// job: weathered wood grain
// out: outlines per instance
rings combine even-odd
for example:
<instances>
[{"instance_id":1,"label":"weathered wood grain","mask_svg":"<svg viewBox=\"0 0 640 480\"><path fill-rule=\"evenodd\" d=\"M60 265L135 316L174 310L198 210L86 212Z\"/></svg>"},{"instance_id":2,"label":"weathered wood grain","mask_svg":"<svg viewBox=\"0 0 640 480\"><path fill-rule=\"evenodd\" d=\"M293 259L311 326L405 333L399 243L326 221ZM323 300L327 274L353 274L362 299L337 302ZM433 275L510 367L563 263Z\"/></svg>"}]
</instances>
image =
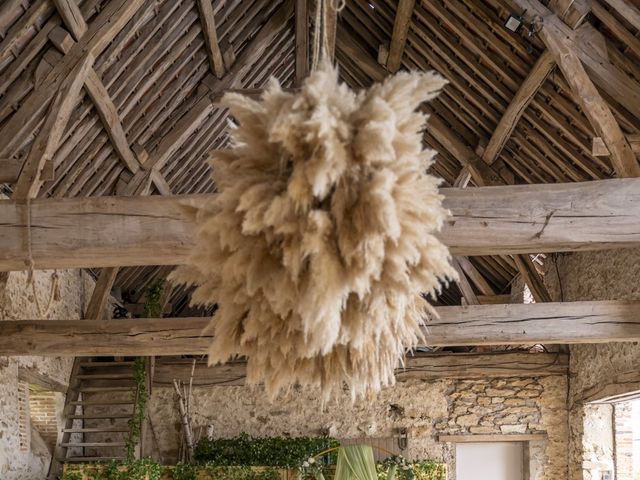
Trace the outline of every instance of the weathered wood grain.
<instances>
[{"instance_id":1,"label":"weathered wood grain","mask_svg":"<svg viewBox=\"0 0 640 480\"><path fill-rule=\"evenodd\" d=\"M604 301L600 302L575 302L520 304L438 307L437 311L440 318L425 322L425 333L428 344L432 346L530 344L540 343L555 344L593 343L621 341L637 341L640 337L640 302Z\"/></svg>"},{"instance_id":2,"label":"weathered wood grain","mask_svg":"<svg viewBox=\"0 0 640 480\"><path fill-rule=\"evenodd\" d=\"M296 0L295 7L295 84L299 86L308 75L309 71L309 25L308 0Z\"/></svg>"},{"instance_id":3,"label":"weathered wood grain","mask_svg":"<svg viewBox=\"0 0 640 480\"><path fill-rule=\"evenodd\" d=\"M466 256L608 249L640 246L640 179L613 179L605 181L564 184L507 186L466 189L443 189L445 206L453 213L438 236L449 247L452 254ZM183 206L201 203L205 197L196 195L136 198L113 197L54 199L34 199L31 204L31 249L36 268L67 268L142 265L175 265L184 263L192 245L192 226ZM27 206L3 199L0 203L0 270L23 270L28 256L27 231Z\"/></svg>"},{"instance_id":4,"label":"weathered wood grain","mask_svg":"<svg viewBox=\"0 0 640 480\"><path fill-rule=\"evenodd\" d=\"M608 302L574 302L534 304L482 305L460 307L437 307L439 319L425 319L426 344L433 346L528 344L542 343L551 344L592 343L619 341L624 342L640 340L640 302L612 301ZM154 355L159 356L193 354L205 354L212 339L210 331L205 331L209 318L192 318L128 319L106 321L96 320L32 320L0 322L0 355L88 356L101 355Z\"/></svg>"},{"instance_id":5,"label":"weathered wood grain","mask_svg":"<svg viewBox=\"0 0 640 480\"><path fill-rule=\"evenodd\" d=\"M601 137L610 153L610 157L614 168L619 177L640 177L640 165L610 108L593 83L579 58L576 45L566 34L558 18L549 16L545 18L545 23L539 34L562 72L584 114L586 115L598 136Z\"/></svg>"},{"instance_id":6,"label":"weathered wood grain","mask_svg":"<svg viewBox=\"0 0 640 480\"><path fill-rule=\"evenodd\" d=\"M387 69L393 74L400 68L410 25L415 4L415 0L400 0L397 8L389 51L386 63Z\"/></svg>"},{"instance_id":7,"label":"weathered wood grain","mask_svg":"<svg viewBox=\"0 0 640 480\"><path fill-rule=\"evenodd\" d=\"M583 396L578 400L584 403L612 403L626 401L640 398L640 370L636 369L631 371L621 373L616 375L607 382L598 384L586 389L583 393Z\"/></svg>"},{"instance_id":8,"label":"weathered wood grain","mask_svg":"<svg viewBox=\"0 0 640 480\"><path fill-rule=\"evenodd\" d=\"M418 354L405 358L405 367L396 369L396 377L398 381L417 379L427 380L445 378L484 378L488 376L495 378L522 376L559 376L568 374L568 354L547 353L535 354L517 352L515 353L494 353L488 354L458 353ZM222 386L245 385L246 363L240 360L209 367L205 358L197 361L193 379L193 386ZM154 377L154 386L172 386L173 379L181 380L186 383L190 382L192 360L161 357L156 362Z\"/></svg>"},{"instance_id":9,"label":"weathered wood grain","mask_svg":"<svg viewBox=\"0 0 640 480\"><path fill-rule=\"evenodd\" d=\"M543 84L555 66L555 61L548 50L541 54L534 66L518 90L502 116L491 137L482 155L482 159L490 165L496 160L517 124L520 118Z\"/></svg>"},{"instance_id":10,"label":"weathered wood grain","mask_svg":"<svg viewBox=\"0 0 640 480\"><path fill-rule=\"evenodd\" d=\"M202 26L202 32L204 37L211 69L219 79L223 77L225 73L225 67L221 50L219 45L213 6L211 0L197 0L198 7Z\"/></svg>"},{"instance_id":11,"label":"weathered wood grain","mask_svg":"<svg viewBox=\"0 0 640 480\"><path fill-rule=\"evenodd\" d=\"M92 66L95 58L89 53L75 67L61 85L51 104L44 123L31 147L14 189L13 199L22 200L36 197L43 182L42 174L46 163L52 161L53 156L56 151L74 107L80 100L79 96L83 85L88 73Z\"/></svg>"}]
</instances>

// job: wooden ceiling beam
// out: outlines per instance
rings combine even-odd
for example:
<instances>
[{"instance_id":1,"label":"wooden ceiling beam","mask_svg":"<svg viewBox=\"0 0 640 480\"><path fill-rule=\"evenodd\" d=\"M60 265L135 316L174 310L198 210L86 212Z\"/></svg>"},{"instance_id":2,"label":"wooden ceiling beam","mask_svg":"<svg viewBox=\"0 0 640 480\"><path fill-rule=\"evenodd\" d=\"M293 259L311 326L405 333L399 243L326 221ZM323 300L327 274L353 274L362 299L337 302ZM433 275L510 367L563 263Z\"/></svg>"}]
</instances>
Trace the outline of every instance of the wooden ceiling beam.
<instances>
[{"instance_id":1,"label":"wooden ceiling beam","mask_svg":"<svg viewBox=\"0 0 640 480\"><path fill-rule=\"evenodd\" d=\"M309 23L308 0L296 0L295 7L295 85L300 86L309 73Z\"/></svg>"},{"instance_id":2,"label":"wooden ceiling beam","mask_svg":"<svg viewBox=\"0 0 640 480\"><path fill-rule=\"evenodd\" d=\"M623 18L633 26L636 30L640 30L640 10L631 4L626 0L603 0L612 8Z\"/></svg>"},{"instance_id":3,"label":"wooden ceiling beam","mask_svg":"<svg viewBox=\"0 0 640 480\"><path fill-rule=\"evenodd\" d=\"M139 160L130 147L119 115L116 107L104 84L96 72L94 68L91 68L85 80L85 87L88 93L91 98L105 130L110 139L115 152L121 159L132 173L136 173L140 169L140 164ZM70 34L60 27L56 27L52 31L49 36L57 47L62 53L67 54L73 45L74 42Z\"/></svg>"},{"instance_id":4,"label":"wooden ceiling beam","mask_svg":"<svg viewBox=\"0 0 640 480\"><path fill-rule=\"evenodd\" d=\"M455 257L451 259L451 263L458 275L458 279L456 282L458 286L463 298L467 305L479 305L480 303L465 273L460 264L458 259L462 258L466 259L466 257Z\"/></svg>"},{"instance_id":5,"label":"wooden ceiling beam","mask_svg":"<svg viewBox=\"0 0 640 480\"><path fill-rule=\"evenodd\" d=\"M534 65L529 74L521 85L502 116L491 137L481 157L486 163L491 164L495 162L516 127L519 120L528 106L535 96L555 66L555 62L552 54L547 50L543 52Z\"/></svg>"},{"instance_id":6,"label":"wooden ceiling beam","mask_svg":"<svg viewBox=\"0 0 640 480\"><path fill-rule=\"evenodd\" d=\"M574 97L589 120L596 133L604 142L610 154L611 161L616 172L619 177L635 177L640 176L640 166L630 146L610 108L591 80L576 52L575 44L571 41L562 23L553 14L544 18L544 23L539 34L558 65L574 94Z\"/></svg>"},{"instance_id":7,"label":"wooden ceiling beam","mask_svg":"<svg viewBox=\"0 0 640 480\"><path fill-rule=\"evenodd\" d=\"M32 125L31 119L45 110L69 73L89 54L94 58L98 57L133 16L145 0L115 0L108 3L89 26L87 32L46 76L39 85L26 99L17 110L0 129L0 138L4 142L0 146L0 158L9 157L24 137L23 136Z\"/></svg>"},{"instance_id":8,"label":"wooden ceiling beam","mask_svg":"<svg viewBox=\"0 0 640 480\"><path fill-rule=\"evenodd\" d=\"M142 164L142 168L131 178L127 187L123 191L123 195L134 195L138 185L149 177L149 171L153 169L159 172L170 159L182 146L187 139L201 126L203 122L213 111L215 102L219 100L221 92L235 87L264 53L274 38L284 27L294 11L294 0L286 0L271 16L249 43L245 47L232 66L221 79L211 75L204 78L195 105L183 116L176 123L171 131L163 137L154 150L149 152L149 158Z\"/></svg>"},{"instance_id":9,"label":"wooden ceiling beam","mask_svg":"<svg viewBox=\"0 0 640 480\"><path fill-rule=\"evenodd\" d=\"M496 378L524 376L560 376L568 374L568 355L561 353L528 353L524 352L494 353L443 353L406 355L404 367L396 370L397 381L420 380L485 378L489 376ZM193 386L224 386L245 385L246 369L246 361L236 361L209 367L204 359L197 361L193 373ZM173 378L189 383L192 371L193 361L189 359L178 359L159 357L155 364L153 385L157 387L172 386Z\"/></svg>"},{"instance_id":10,"label":"wooden ceiling beam","mask_svg":"<svg viewBox=\"0 0 640 480\"><path fill-rule=\"evenodd\" d=\"M633 247L640 245L640 179L612 179L599 181L560 184L526 185L465 189L442 189L444 204L453 214L437 236L450 247L452 255L500 255ZM38 269L145 265L172 265L185 263L192 244L192 226L184 211L184 205L202 203L208 196L188 196L116 197L49 199L34 199L30 205L31 234L27 235L27 206L11 200L0 200L0 270L24 270L29 251L26 239L31 238L31 254Z\"/></svg>"},{"instance_id":11,"label":"wooden ceiling beam","mask_svg":"<svg viewBox=\"0 0 640 480\"><path fill-rule=\"evenodd\" d=\"M640 302L620 301L577 302L437 307L438 319L428 319L423 327L427 345L437 347L443 346L525 344L558 344L628 342L640 340ZM211 331L204 331L211 319L203 317L189 318L119 319L107 321L95 320L29 320L0 322L0 355L81 356L108 355L130 356L206 354L212 339Z\"/></svg>"},{"instance_id":12,"label":"wooden ceiling beam","mask_svg":"<svg viewBox=\"0 0 640 480\"><path fill-rule=\"evenodd\" d=\"M88 29L87 25L79 8L75 1L76 0L53 0L56 8L64 23L73 36L74 40L78 41L82 38Z\"/></svg>"},{"instance_id":13,"label":"wooden ceiling beam","mask_svg":"<svg viewBox=\"0 0 640 480\"><path fill-rule=\"evenodd\" d=\"M534 22L542 18L542 27L538 34L546 46L550 39L553 46L560 46L553 51L555 58L561 51L565 60L564 65L573 72L577 57L584 65L579 66L589 74L580 73L577 82L582 82L583 77L592 78L593 82L623 107L636 116L640 118L640 84L610 62L607 56L607 49L589 40L589 36L599 38L598 44L606 44L606 39L588 23L582 25L574 31L538 0L510 0L508 1L523 12L527 21ZM576 82L575 78L567 78L567 81L572 80ZM572 90L575 86L570 83ZM604 122L609 123L605 118Z\"/></svg>"},{"instance_id":14,"label":"wooden ceiling beam","mask_svg":"<svg viewBox=\"0 0 640 480\"><path fill-rule=\"evenodd\" d=\"M513 258L520 273L523 280L529 288L535 301L540 303L545 302L551 302L552 300L548 291L530 256L527 254L525 255L514 255Z\"/></svg>"},{"instance_id":15,"label":"wooden ceiling beam","mask_svg":"<svg viewBox=\"0 0 640 480\"><path fill-rule=\"evenodd\" d=\"M394 73L400 68L409 30L411 23L411 19L415 4L415 0L400 0L397 7L389 51L386 63L386 67L389 72Z\"/></svg>"},{"instance_id":16,"label":"wooden ceiling beam","mask_svg":"<svg viewBox=\"0 0 640 480\"><path fill-rule=\"evenodd\" d=\"M219 44L216 26L214 11L211 0L197 0L198 7L202 26L202 31L207 49L210 66L212 70L218 79L222 78L226 71L222 53Z\"/></svg>"},{"instance_id":17,"label":"wooden ceiling beam","mask_svg":"<svg viewBox=\"0 0 640 480\"><path fill-rule=\"evenodd\" d=\"M30 149L14 188L13 199L18 200L24 200L36 197L44 180L42 174L46 163L52 161L54 154L58 147L64 131L74 107L78 103L81 90L90 69L95 59L89 52L75 67L63 82L50 105L44 124L40 129Z\"/></svg>"},{"instance_id":18,"label":"wooden ceiling beam","mask_svg":"<svg viewBox=\"0 0 640 480\"><path fill-rule=\"evenodd\" d=\"M117 267L102 268L95 284L94 289L84 316L85 319L99 320L103 319L102 316L119 270Z\"/></svg>"},{"instance_id":19,"label":"wooden ceiling beam","mask_svg":"<svg viewBox=\"0 0 640 480\"><path fill-rule=\"evenodd\" d=\"M573 29L577 28L584 20L590 11L590 6L587 0L551 0L549 3L549 8L566 24Z\"/></svg>"}]
</instances>

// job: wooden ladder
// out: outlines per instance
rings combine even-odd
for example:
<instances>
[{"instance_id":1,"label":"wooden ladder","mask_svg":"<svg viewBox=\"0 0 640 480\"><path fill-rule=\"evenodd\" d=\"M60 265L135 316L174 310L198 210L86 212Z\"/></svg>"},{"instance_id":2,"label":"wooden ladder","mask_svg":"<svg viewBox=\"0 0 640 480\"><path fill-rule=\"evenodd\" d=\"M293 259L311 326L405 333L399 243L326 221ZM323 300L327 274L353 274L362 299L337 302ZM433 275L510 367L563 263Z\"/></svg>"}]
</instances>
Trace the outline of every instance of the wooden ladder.
<instances>
[{"instance_id":1,"label":"wooden ladder","mask_svg":"<svg viewBox=\"0 0 640 480\"><path fill-rule=\"evenodd\" d=\"M129 420L133 417L137 395L134 379L133 361L110 357L77 358L74 361L64 407L64 423L61 440L56 446L52 459L47 480L55 480L61 473L63 463L93 462L111 460L124 460L127 456L127 441L129 433Z\"/></svg>"}]
</instances>

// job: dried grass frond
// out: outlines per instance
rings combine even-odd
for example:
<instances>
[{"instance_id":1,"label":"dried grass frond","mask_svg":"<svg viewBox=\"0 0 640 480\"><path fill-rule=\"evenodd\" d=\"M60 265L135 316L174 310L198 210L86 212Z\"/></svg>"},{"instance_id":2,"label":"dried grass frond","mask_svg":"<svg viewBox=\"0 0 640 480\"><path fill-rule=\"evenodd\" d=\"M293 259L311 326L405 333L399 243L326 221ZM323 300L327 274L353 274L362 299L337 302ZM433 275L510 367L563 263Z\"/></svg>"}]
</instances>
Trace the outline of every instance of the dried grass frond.
<instances>
[{"instance_id":1,"label":"dried grass frond","mask_svg":"<svg viewBox=\"0 0 640 480\"><path fill-rule=\"evenodd\" d=\"M253 383L262 382L272 397L296 384L321 386L326 396L348 384L355 399L395 383L394 372L406 351L423 341L420 326L430 306L419 294L439 292L440 283L457 277L449 262L448 249L434 236L449 214L442 206L436 178L426 173L436 152L424 148L422 140L427 117L416 108L439 93L446 80L434 73L400 73L358 94L339 82L336 70L324 64L310 75L299 93L285 93L274 79L258 102L238 94L227 94L223 99L237 123L231 131L231 149L214 153L211 164L219 192L196 212L196 244L187 267L179 268L172 276L173 281L197 285L192 299L195 304L220 304L212 323L214 339L208 355L212 365L240 354L248 357L247 380Z\"/></svg>"}]
</instances>

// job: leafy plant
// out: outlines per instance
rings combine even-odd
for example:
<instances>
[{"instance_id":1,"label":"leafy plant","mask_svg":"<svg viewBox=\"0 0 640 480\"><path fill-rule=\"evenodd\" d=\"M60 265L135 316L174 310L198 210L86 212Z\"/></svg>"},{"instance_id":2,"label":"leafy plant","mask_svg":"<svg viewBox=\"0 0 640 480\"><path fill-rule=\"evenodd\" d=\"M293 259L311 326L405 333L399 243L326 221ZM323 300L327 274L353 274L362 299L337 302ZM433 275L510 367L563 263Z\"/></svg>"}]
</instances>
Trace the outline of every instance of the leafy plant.
<instances>
[{"instance_id":1,"label":"leafy plant","mask_svg":"<svg viewBox=\"0 0 640 480\"><path fill-rule=\"evenodd\" d=\"M393 473L393 480L446 480L446 468L444 464L431 461L421 461L411 462L401 456L395 456L386 459L377 465L378 480L390 480L390 474Z\"/></svg>"},{"instance_id":2,"label":"leafy plant","mask_svg":"<svg viewBox=\"0 0 640 480\"><path fill-rule=\"evenodd\" d=\"M279 437L253 438L246 434L242 434L238 437L223 439L212 439L202 438L195 447L194 458L196 462L207 463L211 465L230 466L244 465L249 466L269 466L285 468L295 468L311 456L329 448L337 447L339 443L336 439L328 437L299 437L293 438ZM326 460L330 463L335 463L335 453Z\"/></svg>"},{"instance_id":3,"label":"leafy plant","mask_svg":"<svg viewBox=\"0 0 640 480\"><path fill-rule=\"evenodd\" d=\"M162 317L163 309L163 305L161 305L161 299L165 284L165 279L159 279L148 287L145 294L144 315L145 318L158 318Z\"/></svg>"},{"instance_id":4,"label":"leafy plant","mask_svg":"<svg viewBox=\"0 0 640 480\"><path fill-rule=\"evenodd\" d=\"M219 466L208 464L206 467L206 471L212 480L279 480L280 478L279 472L275 468L269 467L257 470L253 469L249 466Z\"/></svg>"},{"instance_id":5,"label":"leafy plant","mask_svg":"<svg viewBox=\"0 0 640 480\"><path fill-rule=\"evenodd\" d=\"M129 430L129 434L126 440L127 458L128 461L133 461L135 456L135 449L140 437L142 426L145 418L148 396L146 378L146 360L142 357L137 357L134 362L133 369L135 388L132 392L132 398L135 403L134 408L134 415L128 422Z\"/></svg>"},{"instance_id":6,"label":"leafy plant","mask_svg":"<svg viewBox=\"0 0 640 480\"><path fill-rule=\"evenodd\" d=\"M174 480L197 480L197 473L198 469L195 465L186 463L179 463L171 470L172 478Z\"/></svg>"},{"instance_id":7,"label":"leafy plant","mask_svg":"<svg viewBox=\"0 0 640 480\"><path fill-rule=\"evenodd\" d=\"M142 459L122 462L112 461L79 467L66 471L61 478L61 480L82 480L85 478L92 480L160 480L166 468L156 463L151 458L144 458Z\"/></svg>"}]
</instances>

